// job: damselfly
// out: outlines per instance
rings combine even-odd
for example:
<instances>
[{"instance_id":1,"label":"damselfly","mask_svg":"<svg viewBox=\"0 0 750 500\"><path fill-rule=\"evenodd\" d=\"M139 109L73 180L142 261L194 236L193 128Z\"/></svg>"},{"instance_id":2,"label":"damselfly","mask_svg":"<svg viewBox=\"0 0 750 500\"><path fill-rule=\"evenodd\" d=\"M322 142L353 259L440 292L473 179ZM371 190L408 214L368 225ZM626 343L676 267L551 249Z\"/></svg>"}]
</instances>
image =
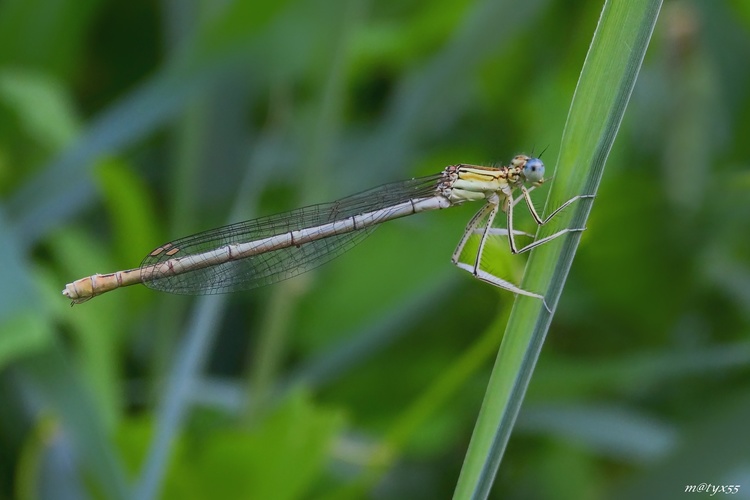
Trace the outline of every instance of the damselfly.
<instances>
[{"instance_id":1,"label":"damselfly","mask_svg":"<svg viewBox=\"0 0 750 500\"><path fill-rule=\"evenodd\" d=\"M575 229L563 229L518 249L514 236L525 233L513 229L513 208L521 198L514 200L513 193L518 188L535 222L541 226L582 196L577 196L564 203L544 219L539 216L530 197L530 190L544 182L544 165L540 159L518 154L507 166L497 168L463 164L449 166L438 174L385 185L329 203L316 205L213 229L173 241L157 248L147 255L139 268L107 274L96 274L67 284L62 293L75 304L120 287L141 283L153 289L179 294L195 295L224 293L249 289L271 284L301 274L334 258L357 244L382 222L422 212L448 208L469 201L485 201L486 205L471 219L452 257L452 262L482 280L511 292L541 299L549 310L542 295L525 290L481 268L480 263L490 234L506 234L513 254L527 251ZM476 256L471 264L458 261L470 237L480 234ZM506 213L507 228L503 230L492 229L493 221L500 210Z\"/></svg>"}]
</instances>

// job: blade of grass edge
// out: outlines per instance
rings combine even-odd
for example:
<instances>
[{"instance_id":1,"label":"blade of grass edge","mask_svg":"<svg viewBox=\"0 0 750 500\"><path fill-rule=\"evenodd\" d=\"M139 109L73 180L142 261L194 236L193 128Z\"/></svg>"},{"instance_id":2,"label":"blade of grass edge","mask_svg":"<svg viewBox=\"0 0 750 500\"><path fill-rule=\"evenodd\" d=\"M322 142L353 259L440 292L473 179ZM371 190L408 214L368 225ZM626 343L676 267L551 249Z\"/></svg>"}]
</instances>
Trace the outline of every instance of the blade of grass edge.
<instances>
[{"instance_id":1,"label":"blade of grass edge","mask_svg":"<svg viewBox=\"0 0 750 500\"><path fill-rule=\"evenodd\" d=\"M554 208L577 194L595 194L602 176L603 168L617 133L644 57L661 6L662 0L634 0L629 2L607 1L604 6L578 82L563 134L557 170L546 206ZM514 304L454 494L455 499L486 498L489 494L552 318L538 299L518 296ZM581 236L581 232L574 232L533 250L528 261L522 287L529 290L542 291L554 312ZM539 238L565 227L584 227L592 205L590 198L577 202L551 223L540 230Z\"/></svg>"}]
</instances>

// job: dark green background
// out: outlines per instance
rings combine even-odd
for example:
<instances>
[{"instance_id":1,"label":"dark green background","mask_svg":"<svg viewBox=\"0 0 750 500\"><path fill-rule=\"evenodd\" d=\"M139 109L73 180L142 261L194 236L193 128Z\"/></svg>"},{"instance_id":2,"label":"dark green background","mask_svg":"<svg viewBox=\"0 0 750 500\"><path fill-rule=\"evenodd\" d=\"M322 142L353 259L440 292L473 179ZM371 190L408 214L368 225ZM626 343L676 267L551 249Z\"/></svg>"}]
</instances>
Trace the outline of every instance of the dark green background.
<instances>
[{"instance_id":1,"label":"dark green background","mask_svg":"<svg viewBox=\"0 0 750 500\"><path fill-rule=\"evenodd\" d=\"M121 498L129 488L167 498L448 498L454 488L513 297L450 266L449 257L476 205L417 216L386 225L347 255L309 274L268 288L205 300L160 294L141 287L120 290L71 309L59 292L67 282L94 273L135 267L151 249L171 239L231 222L336 198L386 182L439 172L448 163L503 164L519 152L540 152L552 171L568 109L601 6L598 2L535 1L413 1L143 2L5 0L0 6L0 429L0 498ZM498 498L682 498L688 484L741 485L737 498L750 498L750 341L750 92L750 8L746 1L666 1L579 251L492 494ZM525 259L498 252L496 267L518 282ZM541 208L546 190L534 194Z\"/></svg>"}]
</instances>

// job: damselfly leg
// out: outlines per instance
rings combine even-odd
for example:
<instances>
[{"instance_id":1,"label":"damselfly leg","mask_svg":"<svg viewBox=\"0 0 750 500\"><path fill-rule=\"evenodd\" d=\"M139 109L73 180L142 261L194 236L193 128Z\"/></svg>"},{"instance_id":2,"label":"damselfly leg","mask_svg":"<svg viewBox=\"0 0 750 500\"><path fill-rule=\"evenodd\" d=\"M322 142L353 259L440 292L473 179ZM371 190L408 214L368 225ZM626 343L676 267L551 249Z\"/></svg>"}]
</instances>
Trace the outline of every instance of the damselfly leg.
<instances>
[{"instance_id":1,"label":"damselfly leg","mask_svg":"<svg viewBox=\"0 0 750 500\"><path fill-rule=\"evenodd\" d=\"M490 197L487 204L471 219L457 247L452 256L452 261L454 265L469 272L475 277L498 287L515 293L540 299L547 310L552 312L543 295L523 289L518 286L483 269L481 265L488 237L492 235L508 236L510 249L513 254L523 253L570 232L582 231L586 228L567 228L518 248L514 237L520 235L530 237L534 236L513 228L513 208L523 197L534 221L540 226L545 225L563 210L576 201L583 198L593 198L593 195L580 195L572 198L564 203L543 220L534 207L529 193L535 188L528 189L521 185L522 197L514 199L511 194L504 197ZM462 263L459 259L469 239L476 234L480 236L477 252L472 264ZM501 203L506 212L507 228L493 228L492 225L497 214L501 209Z\"/></svg>"}]
</instances>

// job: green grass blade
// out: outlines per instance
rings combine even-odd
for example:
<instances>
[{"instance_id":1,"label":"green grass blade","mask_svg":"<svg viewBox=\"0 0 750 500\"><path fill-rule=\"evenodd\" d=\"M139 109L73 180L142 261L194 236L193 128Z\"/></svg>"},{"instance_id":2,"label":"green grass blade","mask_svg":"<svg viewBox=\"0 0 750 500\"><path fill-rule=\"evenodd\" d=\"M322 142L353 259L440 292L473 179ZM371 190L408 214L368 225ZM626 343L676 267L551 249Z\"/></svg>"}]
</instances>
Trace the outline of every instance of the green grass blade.
<instances>
[{"instance_id":1,"label":"green grass blade","mask_svg":"<svg viewBox=\"0 0 750 500\"><path fill-rule=\"evenodd\" d=\"M586 58L571 106L563 136L558 164L547 204L546 214L575 195L596 193L606 161L618 130L645 54L661 5L661 0L634 0L629 2L606 2ZM552 317L539 300L518 296L515 302L453 498L487 498L491 488ZM530 256L522 287L543 294L553 311L557 305L581 235L576 231L535 249ZM540 230L538 237L543 237L566 227L584 227L592 205L590 198L577 202Z\"/></svg>"}]
</instances>

